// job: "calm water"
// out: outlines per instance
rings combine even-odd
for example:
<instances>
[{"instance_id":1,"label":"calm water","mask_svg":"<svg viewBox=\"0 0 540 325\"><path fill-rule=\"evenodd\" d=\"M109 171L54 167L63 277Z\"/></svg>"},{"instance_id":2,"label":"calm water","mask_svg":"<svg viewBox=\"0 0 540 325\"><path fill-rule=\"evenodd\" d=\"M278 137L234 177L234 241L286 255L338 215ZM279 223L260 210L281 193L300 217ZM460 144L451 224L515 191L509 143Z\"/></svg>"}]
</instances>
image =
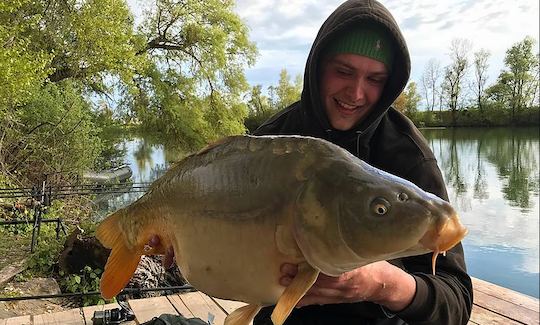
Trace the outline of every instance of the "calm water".
<instances>
[{"instance_id":1,"label":"calm water","mask_svg":"<svg viewBox=\"0 0 540 325\"><path fill-rule=\"evenodd\" d=\"M436 156L445 178L451 202L459 212L463 222L469 228L469 234L463 241L468 269L471 275L535 297L539 296L539 129L422 129ZM133 168L133 182L144 182L151 181L160 176L170 163L185 156L186 152L170 150L161 145L151 144L143 139L126 140L120 145L125 151L125 161ZM103 210L111 211L136 199L141 194L134 193L116 197L101 203Z\"/></svg>"},{"instance_id":2,"label":"calm water","mask_svg":"<svg viewBox=\"0 0 540 325\"><path fill-rule=\"evenodd\" d=\"M526 129L504 129L464 129L422 130L436 156L446 181L451 202L459 212L464 224L469 228L469 234L463 241L468 269L471 275L535 297L539 297L539 152L539 132L538 128Z\"/></svg>"}]
</instances>

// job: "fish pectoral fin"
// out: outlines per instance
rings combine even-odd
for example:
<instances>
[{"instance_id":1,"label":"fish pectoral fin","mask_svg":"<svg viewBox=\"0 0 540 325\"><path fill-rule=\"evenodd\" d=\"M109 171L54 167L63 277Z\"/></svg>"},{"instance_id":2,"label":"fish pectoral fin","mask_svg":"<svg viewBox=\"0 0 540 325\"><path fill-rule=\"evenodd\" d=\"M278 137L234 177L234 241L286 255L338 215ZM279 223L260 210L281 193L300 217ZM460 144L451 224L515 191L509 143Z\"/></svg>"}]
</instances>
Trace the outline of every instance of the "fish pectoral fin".
<instances>
[{"instance_id":1,"label":"fish pectoral fin","mask_svg":"<svg viewBox=\"0 0 540 325\"><path fill-rule=\"evenodd\" d=\"M117 295L125 286L129 281L136 269L143 253L143 248L138 249L134 248L130 249L126 245L124 237L120 235L118 220L121 212L113 215L105 220L98 228L96 232L96 236L105 247L112 248L106 264L100 282L100 289L102 296L106 299L110 299Z\"/></svg>"},{"instance_id":2,"label":"fish pectoral fin","mask_svg":"<svg viewBox=\"0 0 540 325\"><path fill-rule=\"evenodd\" d=\"M279 225L279 223L276 227L275 240L278 251L285 255L296 258L300 258L303 256L301 251L294 237L290 228L286 225Z\"/></svg>"},{"instance_id":3,"label":"fish pectoral fin","mask_svg":"<svg viewBox=\"0 0 540 325\"><path fill-rule=\"evenodd\" d=\"M316 280L320 271L315 269L307 263L302 263L298 265L298 272L289 286L285 290L279 299L272 313L271 318L274 325L282 325L298 302L312 286Z\"/></svg>"},{"instance_id":4,"label":"fish pectoral fin","mask_svg":"<svg viewBox=\"0 0 540 325\"><path fill-rule=\"evenodd\" d=\"M106 299L110 299L117 295L127 284L134 273L139 263L141 256L141 252L133 252L124 245L118 244L113 247L104 270L100 283L100 287L101 295Z\"/></svg>"},{"instance_id":5,"label":"fish pectoral fin","mask_svg":"<svg viewBox=\"0 0 540 325\"><path fill-rule=\"evenodd\" d=\"M248 325L253 320L257 313L261 310L262 306L253 304L250 304L237 309L227 316L224 322L224 325Z\"/></svg>"}]
</instances>

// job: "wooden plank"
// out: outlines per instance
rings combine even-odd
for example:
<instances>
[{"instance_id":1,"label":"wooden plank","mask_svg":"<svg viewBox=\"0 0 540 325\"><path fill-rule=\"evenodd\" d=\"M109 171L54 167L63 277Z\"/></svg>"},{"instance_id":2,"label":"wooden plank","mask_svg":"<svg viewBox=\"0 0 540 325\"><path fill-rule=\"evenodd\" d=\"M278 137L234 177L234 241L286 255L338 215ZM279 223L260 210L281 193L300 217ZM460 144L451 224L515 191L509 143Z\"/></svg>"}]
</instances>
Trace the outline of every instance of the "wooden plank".
<instances>
[{"instance_id":1,"label":"wooden plank","mask_svg":"<svg viewBox=\"0 0 540 325\"><path fill-rule=\"evenodd\" d=\"M178 314L173 306L165 296L161 296L159 297L154 297L150 298L129 300L129 304L135 314L138 323L142 323L150 320L155 317L159 317L163 313L176 315Z\"/></svg>"},{"instance_id":2,"label":"wooden plank","mask_svg":"<svg viewBox=\"0 0 540 325\"><path fill-rule=\"evenodd\" d=\"M225 312L217 305L215 303L211 298L200 292L191 292L178 295L180 298L195 317L202 319L204 321L208 321L210 314L214 316L214 320L213 323L217 325L223 324L226 316Z\"/></svg>"},{"instance_id":3,"label":"wooden plank","mask_svg":"<svg viewBox=\"0 0 540 325\"><path fill-rule=\"evenodd\" d=\"M510 319L515 320L524 324L539 324L539 313L535 311L516 304L485 293L477 290L474 294L474 302L478 305L495 313L499 314L504 315Z\"/></svg>"},{"instance_id":4,"label":"wooden plank","mask_svg":"<svg viewBox=\"0 0 540 325\"><path fill-rule=\"evenodd\" d=\"M86 325L92 325L93 323L92 318L94 314L95 311L102 311L110 309L119 308L121 307L116 303L110 303L112 304L98 305L83 307L82 310L84 320ZM136 321L130 321L128 322L122 322L122 325L136 325Z\"/></svg>"},{"instance_id":5,"label":"wooden plank","mask_svg":"<svg viewBox=\"0 0 540 325\"><path fill-rule=\"evenodd\" d=\"M187 318L191 318L194 317L194 316L189 309L178 295L169 295L167 297L179 314Z\"/></svg>"},{"instance_id":6,"label":"wooden plank","mask_svg":"<svg viewBox=\"0 0 540 325\"><path fill-rule=\"evenodd\" d=\"M468 324L470 325L474 324L483 325L522 325L522 323L517 322L486 309L474 304L472 310L471 318Z\"/></svg>"},{"instance_id":7,"label":"wooden plank","mask_svg":"<svg viewBox=\"0 0 540 325\"><path fill-rule=\"evenodd\" d=\"M26 269L26 263L28 258L25 258L1 269L0 272L0 287L1 287L6 283L10 281L14 276L20 273Z\"/></svg>"},{"instance_id":8,"label":"wooden plank","mask_svg":"<svg viewBox=\"0 0 540 325\"><path fill-rule=\"evenodd\" d=\"M247 303L237 301L221 299L212 297L212 300L224 310L226 314L230 314L231 313L235 310L248 304L245 304Z\"/></svg>"},{"instance_id":9,"label":"wooden plank","mask_svg":"<svg viewBox=\"0 0 540 325\"><path fill-rule=\"evenodd\" d=\"M493 284L477 278L472 278L473 287L475 292L481 292L487 294L496 298L501 299L534 311L538 313L540 310L539 300L533 297L519 293L515 291Z\"/></svg>"},{"instance_id":10,"label":"wooden plank","mask_svg":"<svg viewBox=\"0 0 540 325\"><path fill-rule=\"evenodd\" d=\"M72 325L80 325L85 324L84 319L79 308L75 309L72 309L60 312L47 314L42 314L33 316L33 325L51 325L55 324Z\"/></svg>"},{"instance_id":11,"label":"wooden plank","mask_svg":"<svg viewBox=\"0 0 540 325\"><path fill-rule=\"evenodd\" d=\"M26 316L21 316L5 319L1 319L0 321L0 325L31 325L32 323L32 316L28 315L24 315Z\"/></svg>"}]
</instances>

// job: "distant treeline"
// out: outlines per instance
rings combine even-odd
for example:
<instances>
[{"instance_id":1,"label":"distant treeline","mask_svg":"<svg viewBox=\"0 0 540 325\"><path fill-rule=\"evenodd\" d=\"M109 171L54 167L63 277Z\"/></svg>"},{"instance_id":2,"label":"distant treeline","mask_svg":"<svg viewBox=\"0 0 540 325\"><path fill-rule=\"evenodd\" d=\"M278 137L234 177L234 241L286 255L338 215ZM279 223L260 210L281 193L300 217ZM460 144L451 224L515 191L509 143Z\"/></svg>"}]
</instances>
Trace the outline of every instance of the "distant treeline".
<instances>
[{"instance_id":1,"label":"distant treeline","mask_svg":"<svg viewBox=\"0 0 540 325\"><path fill-rule=\"evenodd\" d=\"M419 125L464 126L538 125L539 123L539 54L533 52L536 42L532 37L527 37L521 41L514 44L507 50L504 60L504 68L497 78L494 84L487 85L489 61L490 53L482 49L469 56L471 45L470 41L462 39L454 39L450 46L450 64L441 68L439 61L434 58L428 61L419 83L412 81L408 84L406 89L394 103L397 108L410 117ZM423 98L424 110L419 110L419 104Z\"/></svg>"},{"instance_id":2,"label":"distant treeline","mask_svg":"<svg viewBox=\"0 0 540 325\"><path fill-rule=\"evenodd\" d=\"M511 125L522 126L539 125L539 55L533 52L535 41L532 37L527 37L507 50L504 62L505 67L493 85L487 85L487 76L489 52L482 49L474 53L472 59L468 57L471 46L470 40L454 39L450 46L450 57L452 61L448 66L441 68L439 61L434 58L428 61L420 82L410 81L406 88L394 102L395 107L413 120L417 126L500 126ZM247 130L253 130L270 116L299 99L302 88L302 79L299 74L293 82L285 69L281 71L278 85L268 87L268 95L264 95L260 85L253 86L248 99L249 114L245 122Z\"/></svg>"}]
</instances>

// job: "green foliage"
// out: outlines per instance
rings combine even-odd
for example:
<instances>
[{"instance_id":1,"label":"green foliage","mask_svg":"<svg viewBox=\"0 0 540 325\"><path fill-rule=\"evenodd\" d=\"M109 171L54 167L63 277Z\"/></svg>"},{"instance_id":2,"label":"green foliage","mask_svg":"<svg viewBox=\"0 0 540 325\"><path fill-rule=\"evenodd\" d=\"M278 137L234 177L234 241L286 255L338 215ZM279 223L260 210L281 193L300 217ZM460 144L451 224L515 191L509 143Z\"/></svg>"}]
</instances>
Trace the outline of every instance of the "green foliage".
<instances>
[{"instance_id":1,"label":"green foliage","mask_svg":"<svg viewBox=\"0 0 540 325\"><path fill-rule=\"evenodd\" d=\"M17 175L21 183L34 184L42 179L44 174L59 172L78 172L91 168L96 158L100 154L101 146L96 134L99 130L93 122L93 115L88 104L80 94L80 89L72 83L65 82L61 85L49 84L43 87L27 100L27 103L12 110L9 116L0 121L0 133L4 140L0 149L3 159L4 172L10 175Z\"/></svg>"},{"instance_id":2,"label":"green foliage","mask_svg":"<svg viewBox=\"0 0 540 325\"><path fill-rule=\"evenodd\" d=\"M76 293L83 292L81 293L86 293L100 290L100 279L102 272L102 270L98 268L94 269L89 266L85 266L78 274L65 274L61 271L59 274L61 278L60 279L59 284L63 292ZM106 301L98 295L91 295L87 296L83 296L82 299L83 306L97 305L112 302L115 300L110 300Z\"/></svg>"},{"instance_id":3,"label":"green foliage","mask_svg":"<svg viewBox=\"0 0 540 325\"><path fill-rule=\"evenodd\" d=\"M35 250L28 261L27 268L28 266L27 272L35 276L49 276L52 274L57 263L58 257L63 246L63 239L57 239L56 237L55 224L43 224L41 227L38 239L38 245L35 246Z\"/></svg>"},{"instance_id":4,"label":"green foliage","mask_svg":"<svg viewBox=\"0 0 540 325\"><path fill-rule=\"evenodd\" d=\"M453 123L452 115L450 111L435 112L423 111L417 112L412 119L415 124L420 127L441 127L453 125L463 127L471 127L475 126L488 127L506 126L510 124L511 118L511 112L505 105L495 102L491 102L484 106L482 111L476 108L465 109L455 112L455 123ZM517 112L514 118L513 124L517 126L536 126L540 125L540 111L538 107L531 107L531 108Z\"/></svg>"},{"instance_id":5,"label":"green foliage","mask_svg":"<svg viewBox=\"0 0 540 325\"><path fill-rule=\"evenodd\" d=\"M125 1L119 0L85 0L81 1L73 0L39 0L30 2L16 12L22 17L29 16L38 18L39 26L33 26L26 31L31 44L30 51L35 52L45 51L48 55L53 56L49 66L52 71L48 76L51 82L56 82L67 79L76 79L95 89L104 90L104 78L109 75L115 75L128 82L134 72L134 68L141 64L141 58L136 55L141 45L133 35L133 27L132 18Z\"/></svg>"},{"instance_id":6,"label":"green foliage","mask_svg":"<svg viewBox=\"0 0 540 325\"><path fill-rule=\"evenodd\" d=\"M302 88L302 79L300 74L296 76L294 83L291 82L291 79L286 69L282 69L280 73L280 77L277 85L268 87L270 98L262 94L262 85L257 85L252 87L247 104L249 112L249 114L244 123L247 129L252 132L266 120L279 111L300 100Z\"/></svg>"},{"instance_id":7,"label":"green foliage","mask_svg":"<svg viewBox=\"0 0 540 325\"><path fill-rule=\"evenodd\" d=\"M283 109L300 99L302 88L302 79L300 75L297 75L294 83L291 83L290 77L286 69L282 69L280 73L279 81L277 86L269 86L270 100L271 104L274 110L278 111Z\"/></svg>"},{"instance_id":8,"label":"green foliage","mask_svg":"<svg viewBox=\"0 0 540 325\"><path fill-rule=\"evenodd\" d=\"M507 50L504 62L505 62L506 69L502 71L498 78L496 83L487 89L487 94L492 101L504 104L511 109L511 113L512 121L515 122L517 111L522 110L535 105L534 101L537 97L539 89L538 69L539 69L539 56L533 52L534 45L536 41L531 37L527 37L523 40L515 44Z\"/></svg>"},{"instance_id":9,"label":"green foliage","mask_svg":"<svg viewBox=\"0 0 540 325\"><path fill-rule=\"evenodd\" d=\"M40 15L26 15L22 13L24 9L33 3L29 0L3 2L0 5L0 49L0 90L0 118L3 118L6 113L9 106L25 103L26 99L37 91L50 71L49 65L51 61L52 57L44 48L33 52L32 36L28 35L28 30L37 29Z\"/></svg>"},{"instance_id":10,"label":"green foliage","mask_svg":"<svg viewBox=\"0 0 540 325\"><path fill-rule=\"evenodd\" d=\"M247 105L248 105L249 113L248 117L245 119L244 124L250 133L255 131L261 124L272 116L277 111L272 107L271 107L269 98L262 94L262 85L257 85L252 88L249 97Z\"/></svg>"},{"instance_id":11,"label":"green foliage","mask_svg":"<svg viewBox=\"0 0 540 325\"><path fill-rule=\"evenodd\" d=\"M132 16L124 0L18 0L0 4L0 79L2 86L0 93L0 169L2 177L26 185L35 182L48 172L79 172L93 168L93 164L106 165L102 160L97 160L101 149L97 124L106 127L115 127L115 120L120 116L127 121L178 139L178 142L198 146L222 136L245 132L243 121L247 115L246 105L241 101L241 96L248 88L243 69L247 65L253 64L256 53L255 45L248 40L248 29L233 11L234 0L214 0L208 1L188 0L182 2L159 0L149 10L140 30L135 30ZM118 102L109 106L98 102L96 95Z\"/></svg>"},{"instance_id":12,"label":"green foliage","mask_svg":"<svg viewBox=\"0 0 540 325\"><path fill-rule=\"evenodd\" d=\"M129 92L130 100L125 101L124 110L134 112L132 118L134 122L141 122L145 128L175 137L180 142L197 146L222 136L244 132L243 121L247 114L246 107L241 101L241 96L248 88L243 71L244 66L253 64L256 51L254 44L249 41L247 28L233 11L234 2L217 0L204 1L190 0L179 3L168 0L160 0L147 13L146 19L141 26L141 33L146 40L145 52L151 65L136 78L137 90Z\"/></svg>"},{"instance_id":13,"label":"green foliage","mask_svg":"<svg viewBox=\"0 0 540 325\"><path fill-rule=\"evenodd\" d=\"M421 100L421 96L417 93L417 86L415 82L411 81L407 86L405 90L400 94L393 104L395 108L412 119L414 120L418 110L418 104Z\"/></svg>"}]
</instances>

